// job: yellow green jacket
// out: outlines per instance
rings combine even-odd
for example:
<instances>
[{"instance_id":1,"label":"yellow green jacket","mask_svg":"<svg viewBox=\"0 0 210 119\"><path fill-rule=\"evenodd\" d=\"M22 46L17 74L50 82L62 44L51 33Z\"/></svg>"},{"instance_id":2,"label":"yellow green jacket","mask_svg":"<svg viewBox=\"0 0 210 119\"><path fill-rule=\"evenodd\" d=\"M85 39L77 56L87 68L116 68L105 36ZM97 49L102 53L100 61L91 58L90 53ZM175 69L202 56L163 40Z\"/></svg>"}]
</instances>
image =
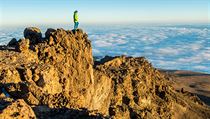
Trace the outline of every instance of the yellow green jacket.
<instances>
[{"instance_id":1,"label":"yellow green jacket","mask_svg":"<svg viewBox=\"0 0 210 119\"><path fill-rule=\"evenodd\" d=\"M78 13L74 13L74 22L78 22Z\"/></svg>"}]
</instances>

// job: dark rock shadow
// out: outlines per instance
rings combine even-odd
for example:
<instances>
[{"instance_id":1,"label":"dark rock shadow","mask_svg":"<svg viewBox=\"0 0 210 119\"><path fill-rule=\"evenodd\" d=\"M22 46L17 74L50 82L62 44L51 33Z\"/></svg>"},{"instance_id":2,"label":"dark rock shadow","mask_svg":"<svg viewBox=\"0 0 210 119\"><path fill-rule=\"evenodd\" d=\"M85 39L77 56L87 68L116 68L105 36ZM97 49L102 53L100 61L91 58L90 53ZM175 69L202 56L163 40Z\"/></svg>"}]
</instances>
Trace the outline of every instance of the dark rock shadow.
<instances>
[{"instance_id":1,"label":"dark rock shadow","mask_svg":"<svg viewBox=\"0 0 210 119\"><path fill-rule=\"evenodd\" d=\"M200 99L202 101L207 105L210 106L210 97L204 96L205 95L196 94Z\"/></svg>"},{"instance_id":2,"label":"dark rock shadow","mask_svg":"<svg viewBox=\"0 0 210 119\"><path fill-rule=\"evenodd\" d=\"M50 108L46 106L37 106L33 107L34 112L38 119L108 119L108 117L104 117L104 116L100 114L92 115L89 113L91 112L86 109L76 109L60 108Z\"/></svg>"},{"instance_id":3,"label":"dark rock shadow","mask_svg":"<svg viewBox=\"0 0 210 119\"><path fill-rule=\"evenodd\" d=\"M5 100L1 98L0 99L0 113L1 111L2 110L8 106L11 102Z\"/></svg>"}]
</instances>

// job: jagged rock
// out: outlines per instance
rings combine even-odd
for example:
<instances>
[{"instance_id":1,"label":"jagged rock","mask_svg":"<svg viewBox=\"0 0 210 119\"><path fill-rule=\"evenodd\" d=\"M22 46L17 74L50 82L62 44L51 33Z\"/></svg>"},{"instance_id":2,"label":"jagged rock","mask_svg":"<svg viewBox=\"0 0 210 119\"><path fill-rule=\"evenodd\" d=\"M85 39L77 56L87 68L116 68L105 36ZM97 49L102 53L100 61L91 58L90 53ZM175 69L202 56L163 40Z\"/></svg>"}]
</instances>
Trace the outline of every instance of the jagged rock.
<instances>
[{"instance_id":1,"label":"jagged rock","mask_svg":"<svg viewBox=\"0 0 210 119\"><path fill-rule=\"evenodd\" d=\"M36 44L40 42L41 40L42 42L42 37L41 30L39 28L33 27L29 27L25 29L24 32L24 36L25 38L30 40L30 44Z\"/></svg>"},{"instance_id":2,"label":"jagged rock","mask_svg":"<svg viewBox=\"0 0 210 119\"><path fill-rule=\"evenodd\" d=\"M7 45L8 46L12 47L10 46L16 46L18 42L17 41L14 37Z\"/></svg>"},{"instance_id":3,"label":"jagged rock","mask_svg":"<svg viewBox=\"0 0 210 119\"><path fill-rule=\"evenodd\" d=\"M18 99L20 100L15 100L17 101L12 102L5 107L0 114L0 118L3 119L15 119L13 118L18 119L36 119L36 117L31 107L27 105L24 101L25 100Z\"/></svg>"},{"instance_id":4,"label":"jagged rock","mask_svg":"<svg viewBox=\"0 0 210 119\"><path fill-rule=\"evenodd\" d=\"M111 77L112 81L112 88L111 101L109 109L109 115L113 118L193 118L205 118L210 116L210 109L204 105L205 108L202 109L198 107L204 104L200 101L196 96L196 98L188 95L184 95L175 91L171 86L171 82L165 78L165 76L161 74L158 70L154 69L150 63L143 57L137 58L127 57L123 56L121 57L107 57L101 60L102 62L101 64L96 66L96 69L102 72L107 76ZM206 114L199 113L199 112L205 111L206 109ZM182 110L178 112L176 110ZM103 61L106 60L106 62Z\"/></svg>"},{"instance_id":5,"label":"jagged rock","mask_svg":"<svg viewBox=\"0 0 210 119\"><path fill-rule=\"evenodd\" d=\"M162 86L168 86L167 81L162 80L164 77L156 71L146 59L142 58L130 58L122 57L110 58L110 62L107 58L102 60L103 63L106 59L106 62L96 67L97 70L101 71L106 74L110 77L112 78L112 87L113 85L112 91L111 102L109 110L109 112L112 117L119 118L148 118L145 116L149 114L149 112L153 112L152 118L158 117L157 111L156 108L158 108L157 103L157 102L161 100L156 101L157 97L156 90L157 86L162 88ZM169 112L167 112L166 115L162 114L161 113L159 118L167 118ZM163 104L161 108L164 108ZM143 113L147 113L146 115Z\"/></svg>"}]
</instances>

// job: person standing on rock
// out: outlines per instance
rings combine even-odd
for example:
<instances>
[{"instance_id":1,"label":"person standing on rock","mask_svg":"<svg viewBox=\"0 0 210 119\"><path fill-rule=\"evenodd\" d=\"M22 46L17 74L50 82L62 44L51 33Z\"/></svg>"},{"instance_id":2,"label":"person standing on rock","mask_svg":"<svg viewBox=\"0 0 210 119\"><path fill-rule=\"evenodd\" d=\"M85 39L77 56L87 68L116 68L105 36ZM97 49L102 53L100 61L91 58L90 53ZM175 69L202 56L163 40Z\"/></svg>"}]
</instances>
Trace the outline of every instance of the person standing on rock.
<instances>
[{"instance_id":1,"label":"person standing on rock","mask_svg":"<svg viewBox=\"0 0 210 119\"><path fill-rule=\"evenodd\" d=\"M74 30L76 30L77 29L79 24L78 19L78 11L76 11L78 10L74 11L74 17L73 15L74 23Z\"/></svg>"}]
</instances>

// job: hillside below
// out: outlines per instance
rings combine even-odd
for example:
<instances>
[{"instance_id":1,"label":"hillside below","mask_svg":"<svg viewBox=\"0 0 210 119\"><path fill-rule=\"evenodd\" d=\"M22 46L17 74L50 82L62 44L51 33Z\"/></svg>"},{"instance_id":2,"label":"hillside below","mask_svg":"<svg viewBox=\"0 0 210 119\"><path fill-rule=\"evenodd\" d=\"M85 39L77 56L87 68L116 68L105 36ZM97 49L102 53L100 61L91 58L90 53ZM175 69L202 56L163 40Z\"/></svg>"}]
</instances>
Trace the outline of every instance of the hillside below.
<instances>
[{"instance_id":1,"label":"hillside below","mask_svg":"<svg viewBox=\"0 0 210 119\"><path fill-rule=\"evenodd\" d=\"M66 118L67 119L71 118L75 119L82 118L96 119L101 118L128 119L139 119L143 118L148 119L157 119L161 118L168 119L183 119L188 118L193 119L205 119L210 118L210 108L195 95L181 89L175 89L169 75L162 73L143 57L128 57L124 56L112 57L105 57L99 61L94 61L92 54L92 46L87 34L80 29L73 31L61 29L48 29L43 37L39 28L31 27L24 30L24 38L19 40L13 39L9 42L8 46L1 46L0 55L0 85L1 89L0 96L0 118L16 118L21 119L25 118L52 119Z\"/></svg>"},{"instance_id":2,"label":"hillside below","mask_svg":"<svg viewBox=\"0 0 210 119\"><path fill-rule=\"evenodd\" d=\"M180 70L159 70L166 75L168 75L174 83L171 85L177 90L182 90L190 92L197 95L200 99L208 105L210 106L210 74L196 72Z\"/></svg>"}]
</instances>

